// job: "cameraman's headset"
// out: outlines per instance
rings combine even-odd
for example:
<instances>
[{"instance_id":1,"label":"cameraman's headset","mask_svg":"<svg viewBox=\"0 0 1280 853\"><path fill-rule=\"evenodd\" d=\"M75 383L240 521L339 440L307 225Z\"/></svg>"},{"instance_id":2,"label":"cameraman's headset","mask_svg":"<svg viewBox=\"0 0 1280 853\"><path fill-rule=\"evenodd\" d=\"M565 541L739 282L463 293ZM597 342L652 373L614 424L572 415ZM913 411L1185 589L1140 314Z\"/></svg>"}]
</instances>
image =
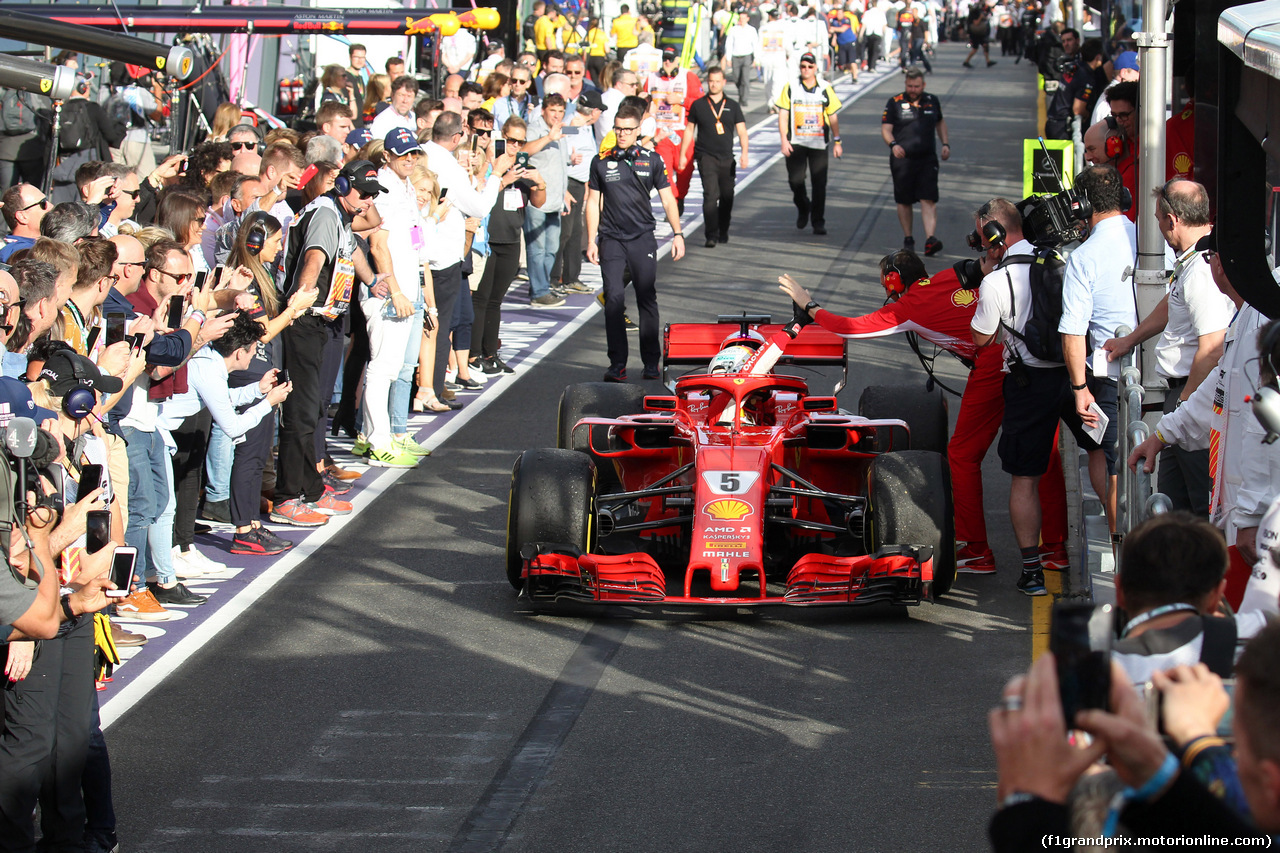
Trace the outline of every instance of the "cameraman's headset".
<instances>
[{"instance_id":1,"label":"cameraman's headset","mask_svg":"<svg viewBox=\"0 0 1280 853\"><path fill-rule=\"evenodd\" d=\"M978 251L985 251L990 248L1004 244L1008 234L1003 226L998 220L992 219L983 224L981 231L973 230L967 237L967 242L971 249ZM977 212L977 218L985 218L992 213L991 202L986 202Z\"/></svg>"},{"instance_id":2,"label":"cameraman's headset","mask_svg":"<svg viewBox=\"0 0 1280 853\"><path fill-rule=\"evenodd\" d=\"M1255 389L1251 395L1245 397L1245 401L1251 404L1253 414L1266 432L1262 443L1269 445L1280 439L1280 391L1273 387L1277 379L1273 378L1271 383ZM1272 358L1272 354L1280 341L1280 322L1272 321L1259 344L1259 359L1265 361L1272 373L1273 377L1280 375Z\"/></svg>"}]
</instances>

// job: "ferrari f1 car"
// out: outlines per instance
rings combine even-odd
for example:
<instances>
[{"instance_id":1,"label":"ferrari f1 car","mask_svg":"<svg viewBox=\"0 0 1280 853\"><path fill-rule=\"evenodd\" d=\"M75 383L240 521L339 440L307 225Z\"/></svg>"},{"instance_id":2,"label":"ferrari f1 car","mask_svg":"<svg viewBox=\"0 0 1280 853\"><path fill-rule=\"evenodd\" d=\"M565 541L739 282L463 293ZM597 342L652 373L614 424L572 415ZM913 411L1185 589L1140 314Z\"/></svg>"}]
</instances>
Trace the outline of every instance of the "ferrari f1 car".
<instances>
[{"instance_id":1,"label":"ferrari f1 car","mask_svg":"<svg viewBox=\"0 0 1280 853\"><path fill-rule=\"evenodd\" d=\"M721 316L719 323L669 325L664 340L664 381L672 368L703 367L666 383L671 395L647 395L635 384L590 383L567 387L560 401L558 448L523 451L513 467L506 552L508 580L536 606L572 602L627 605L710 606L916 604L949 591L955 575L951 490L946 459L947 413L940 394L889 386L869 386L860 399L858 416L838 409L836 397L811 395L806 380L776 370L785 366L838 367L844 372L835 394L848 382L845 340L814 325L786 335L765 316ZM765 373L719 363L736 342L774 346L784 344Z\"/></svg>"}]
</instances>

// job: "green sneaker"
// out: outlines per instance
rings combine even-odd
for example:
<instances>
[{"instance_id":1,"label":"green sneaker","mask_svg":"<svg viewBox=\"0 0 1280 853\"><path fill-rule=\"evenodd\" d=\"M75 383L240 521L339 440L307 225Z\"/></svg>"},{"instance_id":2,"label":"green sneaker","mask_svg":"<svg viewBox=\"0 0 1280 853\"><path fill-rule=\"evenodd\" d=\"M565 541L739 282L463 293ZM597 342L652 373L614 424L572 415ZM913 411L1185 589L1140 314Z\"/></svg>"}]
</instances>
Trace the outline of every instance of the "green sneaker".
<instances>
[{"instance_id":1,"label":"green sneaker","mask_svg":"<svg viewBox=\"0 0 1280 853\"><path fill-rule=\"evenodd\" d=\"M371 449L367 456L370 465L374 467L401 468L415 468L418 463L418 457L398 449L383 450Z\"/></svg>"},{"instance_id":2,"label":"green sneaker","mask_svg":"<svg viewBox=\"0 0 1280 853\"><path fill-rule=\"evenodd\" d=\"M423 457L431 455L431 451L406 434L393 438L393 449L411 454L417 457Z\"/></svg>"},{"instance_id":3,"label":"green sneaker","mask_svg":"<svg viewBox=\"0 0 1280 853\"><path fill-rule=\"evenodd\" d=\"M367 457L372 449L371 445L365 436L361 433L357 438L352 447L352 453L358 457Z\"/></svg>"}]
</instances>

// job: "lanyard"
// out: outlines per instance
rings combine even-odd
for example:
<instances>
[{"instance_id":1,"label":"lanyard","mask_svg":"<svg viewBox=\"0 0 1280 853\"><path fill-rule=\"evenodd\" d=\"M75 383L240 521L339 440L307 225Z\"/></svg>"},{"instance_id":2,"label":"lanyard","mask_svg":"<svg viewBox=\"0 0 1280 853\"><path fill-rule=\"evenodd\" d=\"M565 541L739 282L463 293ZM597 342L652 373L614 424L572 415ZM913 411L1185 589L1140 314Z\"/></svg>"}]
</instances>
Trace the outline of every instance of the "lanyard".
<instances>
[{"instance_id":1,"label":"lanyard","mask_svg":"<svg viewBox=\"0 0 1280 853\"><path fill-rule=\"evenodd\" d=\"M1136 628L1149 621L1164 615L1175 612L1198 612L1194 606L1186 603L1175 603L1155 608L1134 618L1127 623L1121 633L1121 639L1125 638Z\"/></svg>"}]
</instances>

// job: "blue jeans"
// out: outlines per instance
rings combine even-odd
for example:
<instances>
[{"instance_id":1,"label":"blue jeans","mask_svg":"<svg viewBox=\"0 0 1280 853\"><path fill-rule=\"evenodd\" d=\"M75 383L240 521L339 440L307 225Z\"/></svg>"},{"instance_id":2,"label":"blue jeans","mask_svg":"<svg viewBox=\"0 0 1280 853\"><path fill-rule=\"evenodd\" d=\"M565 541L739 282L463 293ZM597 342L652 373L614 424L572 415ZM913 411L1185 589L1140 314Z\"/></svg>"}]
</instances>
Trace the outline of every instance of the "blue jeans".
<instances>
[{"instance_id":1,"label":"blue jeans","mask_svg":"<svg viewBox=\"0 0 1280 853\"><path fill-rule=\"evenodd\" d=\"M408 431L408 414L412 384L418 364L423 337L423 321L425 309L425 302L417 307L410 321L412 327L406 347L403 363L398 376L393 380L389 397L392 436L406 435Z\"/></svg>"},{"instance_id":2,"label":"blue jeans","mask_svg":"<svg viewBox=\"0 0 1280 853\"><path fill-rule=\"evenodd\" d=\"M230 484L231 472L234 455L234 443L215 422L211 430L206 460L206 474L207 480L206 499L209 503L230 500Z\"/></svg>"},{"instance_id":3,"label":"blue jeans","mask_svg":"<svg viewBox=\"0 0 1280 853\"><path fill-rule=\"evenodd\" d=\"M550 294L550 274L559 250L560 232L560 212L545 213L531 206L526 207L523 228L526 240L526 263L529 279L531 298L536 298Z\"/></svg>"},{"instance_id":4,"label":"blue jeans","mask_svg":"<svg viewBox=\"0 0 1280 853\"><path fill-rule=\"evenodd\" d=\"M141 583L151 574L157 575L162 583L169 583L176 579L172 564L172 521L176 503L172 490L172 465L159 431L145 432L124 425L121 431L126 442L129 467L129 517L125 537L126 544L137 549L134 583ZM160 520L167 513L167 525ZM163 545L163 552L156 552Z\"/></svg>"}]
</instances>

